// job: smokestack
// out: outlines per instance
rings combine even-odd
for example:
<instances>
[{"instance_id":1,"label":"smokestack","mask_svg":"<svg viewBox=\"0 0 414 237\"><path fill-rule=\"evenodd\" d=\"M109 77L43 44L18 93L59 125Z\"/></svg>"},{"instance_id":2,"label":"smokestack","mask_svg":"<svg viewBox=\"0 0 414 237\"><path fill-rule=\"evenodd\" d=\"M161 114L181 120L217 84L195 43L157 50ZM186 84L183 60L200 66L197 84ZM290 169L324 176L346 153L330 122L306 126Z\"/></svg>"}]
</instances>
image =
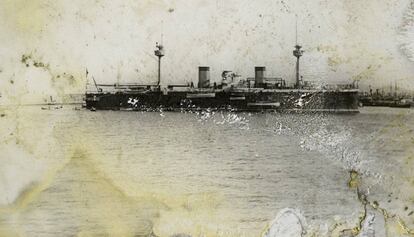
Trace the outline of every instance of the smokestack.
<instances>
[{"instance_id":1,"label":"smokestack","mask_svg":"<svg viewBox=\"0 0 414 237\"><path fill-rule=\"evenodd\" d=\"M261 87L263 87L265 76L266 68L264 67L255 67L255 86L256 88Z\"/></svg>"},{"instance_id":2,"label":"smokestack","mask_svg":"<svg viewBox=\"0 0 414 237\"><path fill-rule=\"evenodd\" d=\"M199 67L199 77L198 88L209 88L210 86L210 68L208 67Z\"/></svg>"}]
</instances>

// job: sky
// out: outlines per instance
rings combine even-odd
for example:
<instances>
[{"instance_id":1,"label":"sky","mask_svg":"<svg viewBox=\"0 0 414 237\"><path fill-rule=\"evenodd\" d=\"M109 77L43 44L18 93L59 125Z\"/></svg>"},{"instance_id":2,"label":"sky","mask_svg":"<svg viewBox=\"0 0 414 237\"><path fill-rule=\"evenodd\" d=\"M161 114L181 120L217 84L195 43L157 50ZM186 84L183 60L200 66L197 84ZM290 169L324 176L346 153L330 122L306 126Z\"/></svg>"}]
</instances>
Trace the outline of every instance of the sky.
<instances>
[{"instance_id":1,"label":"sky","mask_svg":"<svg viewBox=\"0 0 414 237\"><path fill-rule=\"evenodd\" d=\"M3 97L12 100L27 100L34 96L59 95L70 93L84 93L86 82L92 83L92 76L99 83L133 82L138 83L155 83L157 79L157 60L154 55L155 43L162 41L167 53L162 60L162 85L198 82L198 66L210 66L212 80L219 82L222 70L232 70L243 77L254 77L254 66L265 66L267 77L282 77L293 84L295 59L292 54L296 42L295 26L298 21L298 43L302 45L305 52L301 62L301 70L304 80L325 82L329 84L357 81L363 87L388 87L396 82L400 88L414 89L414 0L328 0L255 0L173 0L169 1L127 0L122 1L108 0L1 0L0 15L2 26L0 30L0 92ZM89 72L86 78L86 68Z\"/></svg>"}]
</instances>

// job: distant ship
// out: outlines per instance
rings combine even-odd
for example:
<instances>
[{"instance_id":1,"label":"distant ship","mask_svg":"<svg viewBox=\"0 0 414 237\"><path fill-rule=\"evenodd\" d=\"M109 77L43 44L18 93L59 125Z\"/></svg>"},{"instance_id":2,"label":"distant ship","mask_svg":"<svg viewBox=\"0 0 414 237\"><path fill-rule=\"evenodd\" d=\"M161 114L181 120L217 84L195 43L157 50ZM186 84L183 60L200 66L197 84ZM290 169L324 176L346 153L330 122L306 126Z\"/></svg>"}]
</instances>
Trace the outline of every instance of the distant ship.
<instances>
[{"instance_id":1,"label":"distant ship","mask_svg":"<svg viewBox=\"0 0 414 237\"><path fill-rule=\"evenodd\" d=\"M369 92L360 93L359 98L360 103L364 106L376 106L383 107L406 108L410 108L413 100L409 98L409 96L402 94L397 93L397 85L395 82L395 90L393 94L392 87L391 85L391 91L387 94L383 92L382 92L378 89L373 93L371 88Z\"/></svg>"},{"instance_id":2,"label":"distant ship","mask_svg":"<svg viewBox=\"0 0 414 237\"><path fill-rule=\"evenodd\" d=\"M346 113L358 113L358 90L354 84L336 85L317 87L308 82L301 79L299 68L299 61L303 53L302 47L296 44L293 54L296 58L296 83L289 87L283 78L273 78L265 77L266 67L255 67L255 77L240 80L240 76L230 71L223 71L221 82L210 83L210 67L202 66L198 67L198 85L189 84L185 85L168 85L161 88L161 59L165 54L163 45L157 43L154 53L158 58L158 82L152 85L133 84L99 84L93 79L95 88L91 91L87 90L85 99L87 108L91 110L107 110L168 111L199 110L254 111L268 111L323 112Z\"/></svg>"},{"instance_id":3,"label":"distant ship","mask_svg":"<svg viewBox=\"0 0 414 237\"><path fill-rule=\"evenodd\" d=\"M44 101L46 106L47 105L47 107L45 106L42 106L41 109L44 110L59 109L63 108L62 104L57 103L56 100L54 100L52 96L50 96L50 100L49 102L46 98Z\"/></svg>"},{"instance_id":4,"label":"distant ship","mask_svg":"<svg viewBox=\"0 0 414 237\"><path fill-rule=\"evenodd\" d=\"M403 99L400 100L391 98L383 98L385 99L374 98L367 96L361 96L360 101L360 103L364 106L373 106L384 107L403 108L411 108L411 103Z\"/></svg>"}]
</instances>

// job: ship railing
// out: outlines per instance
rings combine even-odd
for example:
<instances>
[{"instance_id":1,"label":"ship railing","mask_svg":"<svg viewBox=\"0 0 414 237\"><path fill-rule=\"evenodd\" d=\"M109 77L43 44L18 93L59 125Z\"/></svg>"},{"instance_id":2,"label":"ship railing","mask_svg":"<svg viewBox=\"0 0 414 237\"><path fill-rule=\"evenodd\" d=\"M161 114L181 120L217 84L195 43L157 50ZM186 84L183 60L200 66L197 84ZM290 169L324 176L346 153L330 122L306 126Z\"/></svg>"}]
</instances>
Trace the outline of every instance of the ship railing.
<instances>
[{"instance_id":1,"label":"ship railing","mask_svg":"<svg viewBox=\"0 0 414 237\"><path fill-rule=\"evenodd\" d=\"M272 88L272 87L279 88L286 88L286 82L283 78L279 77L266 77L262 78L262 86ZM257 78L251 77L247 78L246 79L247 85L245 85L249 88L254 87L254 86L256 79Z\"/></svg>"},{"instance_id":2,"label":"ship railing","mask_svg":"<svg viewBox=\"0 0 414 237\"><path fill-rule=\"evenodd\" d=\"M119 92L138 91L146 91L158 89L159 87L158 85L150 84L127 83L121 83L123 84L116 83L114 84L96 84L91 90L90 86L87 86L86 92L89 93L114 93Z\"/></svg>"},{"instance_id":3,"label":"ship railing","mask_svg":"<svg viewBox=\"0 0 414 237\"><path fill-rule=\"evenodd\" d=\"M279 77L264 77L263 80L265 82L285 82L285 80L283 78ZM255 81L256 78L252 77L249 77L245 80L250 81Z\"/></svg>"},{"instance_id":4,"label":"ship railing","mask_svg":"<svg viewBox=\"0 0 414 237\"><path fill-rule=\"evenodd\" d=\"M115 89L129 89L142 88L151 89L149 88L154 88L158 87L158 85L152 84L146 84L128 83L124 83L120 84L116 83L114 84L97 84L98 87L112 87Z\"/></svg>"}]
</instances>

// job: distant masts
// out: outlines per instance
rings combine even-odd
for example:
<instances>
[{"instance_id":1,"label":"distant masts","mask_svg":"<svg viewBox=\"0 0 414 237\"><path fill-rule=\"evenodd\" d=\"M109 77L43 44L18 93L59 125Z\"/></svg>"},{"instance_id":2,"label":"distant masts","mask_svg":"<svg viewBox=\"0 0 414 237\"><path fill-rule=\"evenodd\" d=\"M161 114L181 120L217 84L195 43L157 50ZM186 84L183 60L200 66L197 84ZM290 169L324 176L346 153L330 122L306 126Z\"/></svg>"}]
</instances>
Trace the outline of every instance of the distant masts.
<instances>
[{"instance_id":1,"label":"distant masts","mask_svg":"<svg viewBox=\"0 0 414 237\"><path fill-rule=\"evenodd\" d=\"M156 57L157 55L158 59L158 77L157 86L160 86L161 76L161 59L165 54L164 48L162 44L159 44L157 41L156 46L156 50L154 52Z\"/></svg>"},{"instance_id":2,"label":"distant masts","mask_svg":"<svg viewBox=\"0 0 414 237\"><path fill-rule=\"evenodd\" d=\"M300 49L303 47L299 45L298 42L298 34L297 19L297 15L296 17L296 41L295 50L293 51L293 55L297 58L296 67L296 82L295 86L297 89L301 89L302 87L300 77L300 67L299 62L300 64L300 58L303 54L304 51Z\"/></svg>"}]
</instances>

